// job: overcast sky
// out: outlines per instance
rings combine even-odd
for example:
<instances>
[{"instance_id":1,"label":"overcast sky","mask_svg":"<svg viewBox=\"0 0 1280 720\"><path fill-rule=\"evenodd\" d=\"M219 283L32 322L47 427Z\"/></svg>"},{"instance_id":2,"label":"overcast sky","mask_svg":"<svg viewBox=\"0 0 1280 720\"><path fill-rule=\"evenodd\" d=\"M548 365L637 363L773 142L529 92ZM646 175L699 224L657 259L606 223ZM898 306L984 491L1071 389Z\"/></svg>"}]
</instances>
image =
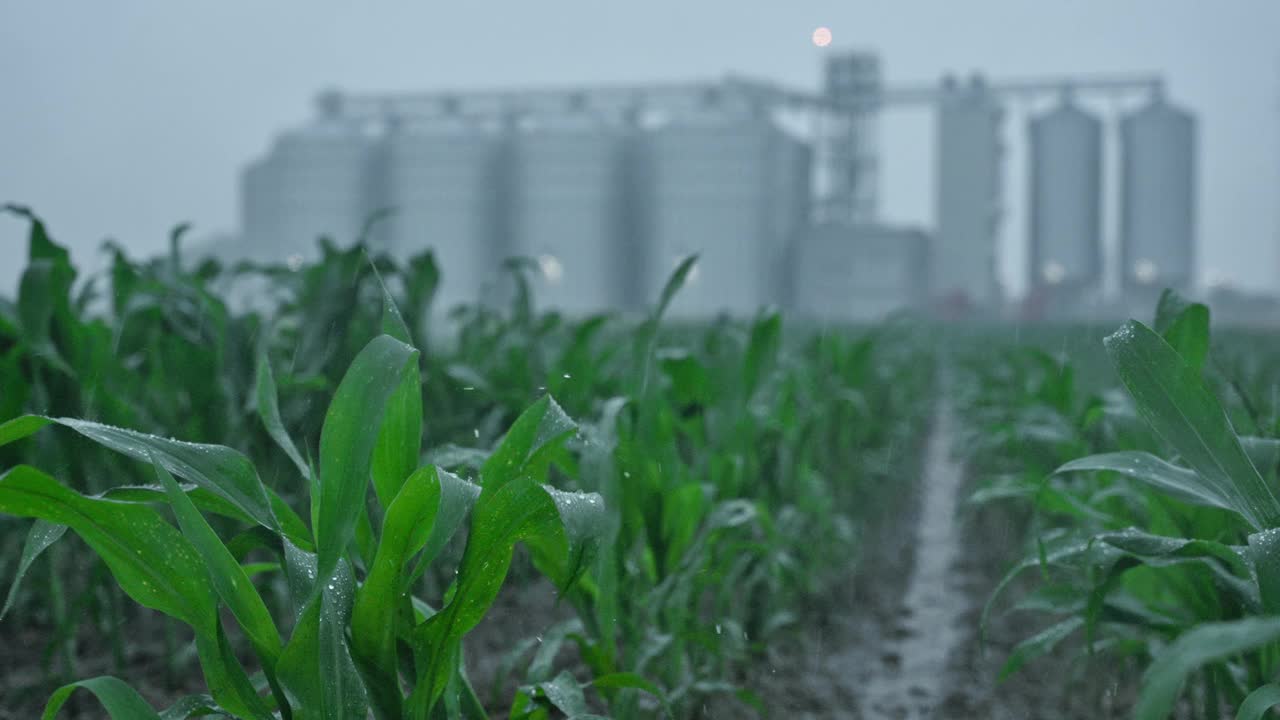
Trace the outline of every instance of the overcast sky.
<instances>
[{"instance_id":1,"label":"overcast sky","mask_svg":"<svg viewBox=\"0 0 1280 720\"><path fill-rule=\"evenodd\" d=\"M140 253L163 249L168 228L189 219L199 235L237 229L237 172L249 160L264 152L275 132L310 118L314 92L329 85L354 90L430 89L711 78L732 71L817 88L822 52L809 41L814 27L826 25L835 33L832 48L868 48L880 51L888 84L935 80L947 71L982 70L994 78L1066 73L1159 71L1167 78L1171 99L1197 112L1201 121L1201 184L1199 241L1202 281L1212 276L1252 289L1280 289L1280 0L938 0L931 2L696 0L561 0L460 3L437 2L361 4L328 1L173 3L132 0L7 4L0 30L0 199L33 205L82 264L95 264L100 240L113 236ZM889 220L929 224L931 215L931 124L921 113L886 114L882 128L883 214ZM1022 170L1025 130L1015 114L1008 128L1010 213L1001 242L1001 274L1011 291L1022 290L1025 261ZM25 248L25 227L0 218L0 290L11 291Z\"/></svg>"}]
</instances>

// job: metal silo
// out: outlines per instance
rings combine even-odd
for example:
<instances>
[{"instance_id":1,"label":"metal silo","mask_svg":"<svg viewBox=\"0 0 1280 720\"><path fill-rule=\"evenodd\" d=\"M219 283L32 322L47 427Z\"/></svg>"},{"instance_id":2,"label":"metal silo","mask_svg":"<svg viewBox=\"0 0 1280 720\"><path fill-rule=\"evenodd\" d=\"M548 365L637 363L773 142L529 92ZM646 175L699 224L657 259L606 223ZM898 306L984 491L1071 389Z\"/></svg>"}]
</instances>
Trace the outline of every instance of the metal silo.
<instances>
[{"instance_id":1,"label":"metal silo","mask_svg":"<svg viewBox=\"0 0 1280 720\"><path fill-rule=\"evenodd\" d=\"M278 138L271 156L271 184L275 187L271 201L275 214L273 254L279 259L288 259L293 256L310 257L316 253L316 239L322 235L331 237L338 244L348 244L355 240L374 207L369 191L373 184L373 144L369 136L358 126L338 118L326 117L307 127L285 133Z\"/></svg>"},{"instance_id":2,"label":"metal silo","mask_svg":"<svg viewBox=\"0 0 1280 720\"><path fill-rule=\"evenodd\" d=\"M279 236L279 214L277 192L278 186L271 157L267 156L250 164L243 171L240 184L241 242L234 248L220 249L219 256L228 261L247 259L262 261L280 261Z\"/></svg>"},{"instance_id":3,"label":"metal silo","mask_svg":"<svg viewBox=\"0 0 1280 720\"><path fill-rule=\"evenodd\" d=\"M650 256L646 271L646 297L653 302L671 272L683 257L696 252L700 260L671 306L672 315L706 317L723 311L742 316L755 312L761 305L786 302L791 271L791 251L808 218L810 152L807 146L789 137L757 109L723 99L704 108L680 113L665 125L648 132L644 142L648 189L646 233Z\"/></svg>"},{"instance_id":4,"label":"metal silo","mask_svg":"<svg viewBox=\"0 0 1280 720\"><path fill-rule=\"evenodd\" d=\"M1122 184L1121 234L1122 278L1124 287L1132 294L1153 294L1165 287L1185 289L1192 283L1194 274L1194 254L1196 146L1196 122L1193 116L1159 98L1121 120Z\"/></svg>"},{"instance_id":5,"label":"metal silo","mask_svg":"<svg viewBox=\"0 0 1280 720\"><path fill-rule=\"evenodd\" d=\"M511 202L509 254L536 259L539 271L534 274L534 298L537 303L576 315L617 308L625 302L622 279L624 183L627 132L587 112L570 111L527 118L527 124L516 131L512 143L510 159Z\"/></svg>"},{"instance_id":6,"label":"metal silo","mask_svg":"<svg viewBox=\"0 0 1280 720\"><path fill-rule=\"evenodd\" d=\"M950 78L944 80L936 116L935 228L937 233L932 255L932 290L937 298L948 305L952 311L963 311L973 306L988 307L999 302L1001 293L996 270L996 246L1003 214L1003 167L1004 149L1001 136L1004 110L999 98L980 77L976 77L963 86Z\"/></svg>"},{"instance_id":7,"label":"metal silo","mask_svg":"<svg viewBox=\"0 0 1280 720\"><path fill-rule=\"evenodd\" d=\"M481 284L495 273L500 261L498 242L501 209L497 173L502 144L501 135L466 118L444 117L408 124L394 123L381 145L380 171L383 195L381 204L394 211L387 219L382 238L391 252L402 259L431 248L441 271L441 283L435 296L435 308L442 311L479 300Z\"/></svg>"},{"instance_id":8,"label":"metal silo","mask_svg":"<svg viewBox=\"0 0 1280 720\"><path fill-rule=\"evenodd\" d=\"M1032 119L1029 125L1030 147L1030 287L1046 291L1075 293L1098 285L1101 271L1101 246L1102 124L1099 119L1081 109L1068 96L1061 105Z\"/></svg>"}]
</instances>

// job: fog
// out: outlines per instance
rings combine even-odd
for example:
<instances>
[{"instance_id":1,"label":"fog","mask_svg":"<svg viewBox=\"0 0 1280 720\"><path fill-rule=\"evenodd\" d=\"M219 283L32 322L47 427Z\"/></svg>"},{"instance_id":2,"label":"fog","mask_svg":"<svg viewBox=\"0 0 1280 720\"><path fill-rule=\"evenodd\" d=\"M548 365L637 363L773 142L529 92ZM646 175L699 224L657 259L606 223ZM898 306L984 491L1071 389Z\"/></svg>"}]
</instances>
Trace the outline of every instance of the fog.
<instances>
[{"instance_id":1,"label":"fog","mask_svg":"<svg viewBox=\"0 0 1280 720\"><path fill-rule=\"evenodd\" d=\"M193 221L197 236L236 231L238 172L248 161L264 152L274 134L311 117L313 94L327 86L358 91L562 85L715 78L728 71L816 89L825 50L814 46L809 35L820 24L834 31L832 49L863 48L879 51L887 84L934 82L944 73L979 70L994 78L1138 71L1163 73L1171 97L1200 119L1199 278L1275 293L1280 265L1280 46L1280 4L1266 0L1209 4L1190 0L1048 3L985 0L966 2L826 2L747 4L726 1L618 3L575 1L473 5L426 3L376 11L333 2L166 4L120 0L109 3L27 3L10 5L0 26L0 67L5 69L0 129L0 201L28 204L44 216L82 266L95 267L99 242L112 236L140 254L161 250L169 228L179 221ZM932 126L927 114L890 113L881 123L882 213L887 220L930 223ZM1010 205L1000 242L1000 275L1014 295L1025 287L1025 192L1021 188L1023 129L1016 119L1005 126L1011 141L1007 198ZM21 265L25 225L0 221L0 290L10 291Z\"/></svg>"}]
</instances>

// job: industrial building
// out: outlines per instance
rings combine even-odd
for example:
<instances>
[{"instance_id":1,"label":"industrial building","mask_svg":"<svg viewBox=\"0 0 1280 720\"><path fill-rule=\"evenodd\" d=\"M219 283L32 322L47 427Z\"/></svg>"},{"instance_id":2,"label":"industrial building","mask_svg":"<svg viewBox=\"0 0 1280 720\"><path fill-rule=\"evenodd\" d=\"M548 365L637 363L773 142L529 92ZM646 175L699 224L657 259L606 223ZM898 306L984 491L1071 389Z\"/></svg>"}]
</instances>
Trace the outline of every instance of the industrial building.
<instances>
[{"instance_id":1,"label":"industrial building","mask_svg":"<svg viewBox=\"0 0 1280 720\"><path fill-rule=\"evenodd\" d=\"M873 322L899 311L909 310L924 311L929 305L929 236L920 229L898 228L875 224L859 225L824 223L812 228L796 249L796 277L804 280L796 284L793 307L801 317L820 322Z\"/></svg>"},{"instance_id":2,"label":"industrial building","mask_svg":"<svg viewBox=\"0 0 1280 720\"><path fill-rule=\"evenodd\" d=\"M669 311L677 317L748 316L767 304L786 307L819 319L861 321L904 308L928 307L947 316L1002 314L1007 299L999 281L997 247L1005 213L1005 126L1017 108L1040 108L1028 117L1028 299L1033 316L1071 316L1073 309L1097 307L1107 285L1107 238L1118 237L1120 287L1143 304L1164 285L1186 289L1194 278L1195 120L1166 101L1158 76L1074 77L989 82L980 75L917 86L884 87L879 57L864 52L829 55L819 93L740 78L647 86L371 95L324 93L314 122L283 134L242 176L242 256L294 263L311 256L317 236L352 241L375 210L392 210L367 239L401 257L432 249L443 271L436 312L491 296L506 257L530 258L535 303L573 316L644 308L656 298L671 271L689 254L700 258ZM889 110L924 105L935 115L933 227L909 230L887 226L878 216L878 125ZM1099 97L1130 111L1118 120L1122 177L1109 181L1104 161L1108 119L1089 109ZM1117 229L1105 223L1108 187L1119 188Z\"/></svg>"}]
</instances>

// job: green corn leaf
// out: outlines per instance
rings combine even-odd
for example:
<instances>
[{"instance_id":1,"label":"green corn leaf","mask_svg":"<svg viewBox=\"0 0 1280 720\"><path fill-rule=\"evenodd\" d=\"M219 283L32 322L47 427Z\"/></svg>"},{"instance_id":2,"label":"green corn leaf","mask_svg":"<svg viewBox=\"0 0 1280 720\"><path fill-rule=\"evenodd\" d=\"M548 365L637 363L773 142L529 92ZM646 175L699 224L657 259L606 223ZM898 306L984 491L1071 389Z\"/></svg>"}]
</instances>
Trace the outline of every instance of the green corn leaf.
<instances>
[{"instance_id":1,"label":"green corn leaf","mask_svg":"<svg viewBox=\"0 0 1280 720\"><path fill-rule=\"evenodd\" d=\"M590 543L581 535L604 525L604 520L589 517L604 512L603 502L594 494L557 498L545 487L526 477L508 481L497 489L485 487L474 509L470 534L460 567L455 591L449 603L412 633L415 656L420 658L418 683L410 699L410 717L424 719L443 693L457 664L461 638L477 624L494 601L507 573L515 543L524 540L533 550L540 568L548 568L556 582L572 582L591 553L583 547Z\"/></svg>"},{"instance_id":2,"label":"green corn leaf","mask_svg":"<svg viewBox=\"0 0 1280 720\"><path fill-rule=\"evenodd\" d=\"M396 627L397 609L403 601L404 569L409 558L426 546L423 562L428 563L461 525L471 505L480 492L479 488L437 468L427 467L419 470L408 478L387 510L379 544L366 580L357 592L352 613L352 650L379 681L370 683L375 700L389 717L399 717L401 696L397 678Z\"/></svg>"},{"instance_id":3,"label":"green corn leaf","mask_svg":"<svg viewBox=\"0 0 1280 720\"><path fill-rule=\"evenodd\" d=\"M12 419L0 424L0 446L28 437L53 422L50 418L36 415L24 415Z\"/></svg>"},{"instance_id":4,"label":"green corn leaf","mask_svg":"<svg viewBox=\"0 0 1280 720\"><path fill-rule=\"evenodd\" d=\"M17 592L25 575L37 557L65 534L68 526L48 522L37 518L31 527L24 543L17 570L13 579L4 605L0 612L0 620L8 613L17 597Z\"/></svg>"},{"instance_id":5,"label":"green corn leaf","mask_svg":"<svg viewBox=\"0 0 1280 720\"><path fill-rule=\"evenodd\" d=\"M1267 614L1280 615L1280 527L1258 533L1251 534L1248 538L1247 552L1252 560L1256 574L1261 606Z\"/></svg>"},{"instance_id":6,"label":"green corn leaf","mask_svg":"<svg viewBox=\"0 0 1280 720\"><path fill-rule=\"evenodd\" d=\"M589 684L599 689L638 689L655 697L661 704L667 716L671 718L675 717L664 692L655 684L635 672L619 672L604 675L594 678Z\"/></svg>"},{"instance_id":7,"label":"green corn leaf","mask_svg":"<svg viewBox=\"0 0 1280 720\"><path fill-rule=\"evenodd\" d=\"M1152 327L1158 333L1165 334L1184 311L1191 306L1191 303L1175 290L1166 287L1162 292L1157 304Z\"/></svg>"},{"instance_id":8,"label":"green corn leaf","mask_svg":"<svg viewBox=\"0 0 1280 720\"><path fill-rule=\"evenodd\" d=\"M87 689L96 697L111 720L162 720L161 716L134 690L122 681L112 676L100 676L71 683L58 688L50 697L42 714L42 720L53 720L61 708L76 689Z\"/></svg>"},{"instance_id":9,"label":"green corn leaf","mask_svg":"<svg viewBox=\"0 0 1280 720\"><path fill-rule=\"evenodd\" d=\"M1138 720L1165 720L1171 713L1188 675L1203 665L1230 657L1280 640L1280 617L1259 617L1232 621L1201 624L1184 633L1155 657L1145 673L1134 717Z\"/></svg>"},{"instance_id":10,"label":"green corn leaf","mask_svg":"<svg viewBox=\"0 0 1280 720\"><path fill-rule=\"evenodd\" d=\"M583 718L589 715L589 711L583 691L581 686L568 670L560 672L553 680L539 683L529 689L534 698L543 700L548 704L563 713L566 718Z\"/></svg>"},{"instance_id":11,"label":"green corn leaf","mask_svg":"<svg viewBox=\"0 0 1280 720\"><path fill-rule=\"evenodd\" d=\"M999 681L1003 681L1021 669L1027 662L1051 652L1063 640L1084 625L1084 619L1080 617L1071 617L1050 627L1019 643L1013 650L999 673Z\"/></svg>"},{"instance_id":12,"label":"green corn leaf","mask_svg":"<svg viewBox=\"0 0 1280 720\"><path fill-rule=\"evenodd\" d=\"M63 486L51 477L29 466L17 466L0 477L0 511L12 515L37 518L70 527L102 558L123 590L138 603L173 616L198 629L212 630L216 604L199 556L189 542L150 507L85 497Z\"/></svg>"},{"instance_id":13,"label":"green corn leaf","mask_svg":"<svg viewBox=\"0 0 1280 720\"><path fill-rule=\"evenodd\" d=\"M283 651L277 669L280 681L295 708L301 709L304 717L317 717L326 720L347 720L366 717L369 705L366 689L350 653L345 637L355 583L350 567L345 561L339 562L333 573L326 579L316 574L317 562L315 556L286 544L286 556L292 594L303 602L292 636Z\"/></svg>"},{"instance_id":14,"label":"green corn leaf","mask_svg":"<svg viewBox=\"0 0 1280 720\"><path fill-rule=\"evenodd\" d=\"M548 493L555 505L563 531L563 544L558 533L541 534L528 540L536 566L565 592L592 566L598 555L601 539L605 536L610 520L601 496L595 493L568 492L545 486L543 490Z\"/></svg>"},{"instance_id":15,"label":"green corn leaf","mask_svg":"<svg viewBox=\"0 0 1280 720\"><path fill-rule=\"evenodd\" d=\"M218 618L216 597L198 553L179 531L168 524L150 507L82 496L32 467L19 466L0 476L0 513L38 518L70 527L103 559L121 589L138 603L181 620L194 628L202 666L214 695L225 708L251 718L270 718L270 713L255 692L227 644Z\"/></svg>"},{"instance_id":16,"label":"green corn leaf","mask_svg":"<svg viewBox=\"0 0 1280 720\"><path fill-rule=\"evenodd\" d=\"M265 701L260 696L240 663L226 635L219 616L215 616L212 630L196 628L196 645L204 677L214 699L232 715L255 720L275 720L275 717Z\"/></svg>"},{"instance_id":17,"label":"green corn leaf","mask_svg":"<svg viewBox=\"0 0 1280 720\"><path fill-rule=\"evenodd\" d=\"M264 352L258 357L256 389L256 408L269 435L286 454L295 465L304 479L308 477L308 466L284 426L281 418L278 401L278 392L269 360Z\"/></svg>"},{"instance_id":18,"label":"green corn leaf","mask_svg":"<svg viewBox=\"0 0 1280 720\"><path fill-rule=\"evenodd\" d=\"M222 497L191 483L181 483L180 487L200 510L250 524L275 536L279 535L264 526L256 525L254 520L234 505ZM271 489L266 488L275 515L280 521L283 536L308 551L314 550L309 531L297 514ZM104 499L135 503L169 503L165 488L155 485L130 485L111 488L96 496Z\"/></svg>"},{"instance_id":19,"label":"green corn leaf","mask_svg":"<svg viewBox=\"0 0 1280 720\"><path fill-rule=\"evenodd\" d=\"M372 460L371 471L376 495L384 508L388 506L404 482L419 464L423 426L423 414L421 380L415 364L411 371L404 373L402 380L389 399Z\"/></svg>"},{"instance_id":20,"label":"green corn leaf","mask_svg":"<svg viewBox=\"0 0 1280 720\"><path fill-rule=\"evenodd\" d=\"M671 383L672 400L681 405L707 404L710 400L710 393L712 386L707 368L692 354L682 349L662 349L656 355L661 369Z\"/></svg>"},{"instance_id":21,"label":"green corn leaf","mask_svg":"<svg viewBox=\"0 0 1280 720\"><path fill-rule=\"evenodd\" d=\"M420 549L419 558L412 572L401 580L400 593L409 592L413 584L424 574L426 569L455 534L481 494L480 487L440 468L436 468L436 474L439 481L440 495L439 505L425 543L415 546Z\"/></svg>"},{"instance_id":22,"label":"green corn leaf","mask_svg":"<svg viewBox=\"0 0 1280 720\"><path fill-rule=\"evenodd\" d=\"M544 395L521 414L512 426L498 447L485 463L481 472L483 492L487 494L498 491L507 483L521 477L538 477L544 472L553 454L576 429L576 425L564 412L550 395Z\"/></svg>"},{"instance_id":23,"label":"green corn leaf","mask_svg":"<svg viewBox=\"0 0 1280 720\"><path fill-rule=\"evenodd\" d=\"M1086 471L1107 471L1119 473L1150 485L1185 502L1200 505L1232 510L1232 498L1206 483L1192 470L1176 466L1146 452L1138 451L1121 451L1087 456L1067 463L1058 468L1054 473L1062 473Z\"/></svg>"},{"instance_id":24,"label":"green corn leaf","mask_svg":"<svg viewBox=\"0 0 1280 720\"><path fill-rule=\"evenodd\" d=\"M1144 325L1131 320L1107 339L1105 344L1118 373L1135 402L1140 413L1153 430L1172 446L1203 482L1203 494L1229 499L1231 507L1258 530L1280 525L1280 504L1245 453L1221 406L1209 391L1198 373L1166 342Z\"/></svg>"},{"instance_id":25,"label":"green corn leaf","mask_svg":"<svg viewBox=\"0 0 1280 720\"><path fill-rule=\"evenodd\" d=\"M204 560L212 586L243 628L263 664L265 674L274 684L274 669L282 648L279 633L266 606L248 576L172 476L157 459L154 463L156 475L166 490L181 530Z\"/></svg>"},{"instance_id":26,"label":"green corn leaf","mask_svg":"<svg viewBox=\"0 0 1280 720\"><path fill-rule=\"evenodd\" d=\"M670 275L661 292L658 303L651 316L655 325L659 322L677 293L684 286L691 271L697 263L699 258L697 254L685 256Z\"/></svg>"},{"instance_id":27,"label":"green corn leaf","mask_svg":"<svg viewBox=\"0 0 1280 720\"><path fill-rule=\"evenodd\" d=\"M1236 720L1261 720L1268 710L1280 704L1280 684L1268 684L1257 688L1251 692L1241 704L1236 716Z\"/></svg>"},{"instance_id":28,"label":"green corn leaf","mask_svg":"<svg viewBox=\"0 0 1280 720\"><path fill-rule=\"evenodd\" d=\"M265 488L251 462L240 452L224 446L184 442L80 420L60 418L58 422L107 447L144 462L149 462L152 455L171 472L225 498L260 524L279 532L280 526Z\"/></svg>"},{"instance_id":29,"label":"green corn leaf","mask_svg":"<svg viewBox=\"0 0 1280 720\"><path fill-rule=\"evenodd\" d=\"M415 363L412 371L406 371L389 401L375 449L372 465L372 477L376 493L382 507L386 508L399 490L401 485L417 467L420 459L423 428L423 416L421 376ZM383 295L382 332L408 345L412 345L411 334L399 310L381 278L375 271Z\"/></svg>"},{"instance_id":30,"label":"green corn leaf","mask_svg":"<svg viewBox=\"0 0 1280 720\"><path fill-rule=\"evenodd\" d=\"M752 326L750 338L744 360L744 371L743 388L745 397L749 399L761 382L763 372L774 362L781 340L782 322L781 315L776 312L769 312L758 319Z\"/></svg>"},{"instance_id":31,"label":"green corn leaf","mask_svg":"<svg viewBox=\"0 0 1280 720\"><path fill-rule=\"evenodd\" d=\"M1015 579L1028 569L1039 568L1043 570L1050 566L1078 564L1086 561L1101 565L1120 556L1120 551L1108 545L1096 543L1091 539L1084 541L1070 539L1052 548L1045 547L1044 543L1038 543L1036 553L1024 559L1006 572L988 598L980 615L979 630L979 643L985 642L985 632L988 625L990 614L999 598Z\"/></svg>"},{"instance_id":32,"label":"green corn leaf","mask_svg":"<svg viewBox=\"0 0 1280 720\"><path fill-rule=\"evenodd\" d=\"M217 716L226 712L216 702L213 698L207 695L192 695L179 699L168 708L160 713L160 720L186 720L193 717Z\"/></svg>"},{"instance_id":33,"label":"green corn leaf","mask_svg":"<svg viewBox=\"0 0 1280 720\"><path fill-rule=\"evenodd\" d=\"M400 386L406 372L416 373L417 351L400 341L382 334L366 345L349 367L332 400L325 417L320 440L320 493L316 532L319 578L325 578L333 573L354 535L359 513L364 512L371 465L382 422L394 392Z\"/></svg>"},{"instance_id":34,"label":"green corn leaf","mask_svg":"<svg viewBox=\"0 0 1280 720\"><path fill-rule=\"evenodd\" d=\"M9 441L31 434L51 423L65 426L106 447L149 464L152 454L172 473L188 480L223 498L260 524L279 532L282 527L272 511L274 505L251 462L240 452L224 446L184 442L83 420L26 415L0 425L0 440Z\"/></svg>"},{"instance_id":35,"label":"green corn leaf","mask_svg":"<svg viewBox=\"0 0 1280 720\"><path fill-rule=\"evenodd\" d=\"M1174 348L1187 364L1197 372L1203 371L1209 350L1210 340L1210 311L1204 304L1193 303L1186 306L1175 318L1166 330L1162 332L1163 338Z\"/></svg>"}]
</instances>

